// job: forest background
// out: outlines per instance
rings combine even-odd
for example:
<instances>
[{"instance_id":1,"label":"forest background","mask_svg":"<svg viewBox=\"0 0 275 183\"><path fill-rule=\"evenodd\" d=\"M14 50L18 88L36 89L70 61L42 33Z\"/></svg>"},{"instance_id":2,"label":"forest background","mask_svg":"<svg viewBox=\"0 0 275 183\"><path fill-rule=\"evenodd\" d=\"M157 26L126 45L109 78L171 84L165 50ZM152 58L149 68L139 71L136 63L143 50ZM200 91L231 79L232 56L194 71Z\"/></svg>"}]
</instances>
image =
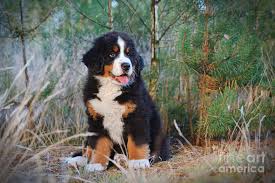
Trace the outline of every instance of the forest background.
<instances>
[{"instance_id":1,"label":"forest background","mask_svg":"<svg viewBox=\"0 0 275 183\"><path fill-rule=\"evenodd\" d=\"M165 125L165 129L171 138L171 145L179 139L185 144L184 138L193 145L211 146L212 141L229 141L243 139L242 126L249 132L248 137L260 137L274 133L274 110L275 64L274 60L275 52L275 3L271 0L242 0L238 1L222 0L192 0L188 1L174 0L86 0L79 1L69 0L53 0L49 1L29 0L21 0L9 1L2 0L0 4L0 92L1 145L10 143L33 149L37 149L55 144L80 145L83 139L81 134L86 132L86 121L85 110L82 100L82 90L87 70L81 62L82 56L92 45L93 39L106 32L114 30L129 33L135 41L138 50L145 61L145 69L143 75L150 93L156 102ZM178 130L185 136L179 135ZM13 161L9 166L14 167ZM70 138L78 134L76 138Z\"/></svg>"}]
</instances>

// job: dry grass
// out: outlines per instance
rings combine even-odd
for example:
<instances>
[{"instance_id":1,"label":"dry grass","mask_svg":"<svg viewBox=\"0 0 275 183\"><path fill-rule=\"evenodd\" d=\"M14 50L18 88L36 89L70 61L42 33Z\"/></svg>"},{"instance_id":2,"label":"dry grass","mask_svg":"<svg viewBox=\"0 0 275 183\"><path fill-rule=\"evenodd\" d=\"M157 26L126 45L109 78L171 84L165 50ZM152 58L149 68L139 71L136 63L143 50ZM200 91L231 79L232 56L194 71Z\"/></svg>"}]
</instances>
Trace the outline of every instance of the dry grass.
<instances>
[{"instance_id":1,"label":"dry grass","mask_svg":"<svg viewBox=\"0 0 275 183\"><path fill-rule=\"evenodd\" d=\"M81 168L78 170L68 167L62 163L62 157L67 156L76 149L80 149L80 147L65 146L61 146L50 151L48 157L50 157L48 162L49 164L48 169L52 174L57 175L67 182L80 182L84 181L91 182L218 182L226 180L228 182L272 182L274 179L274 171L272 163L272 156L274 159L274 154L275 140L269 140L263 143L265 146L258 150L255 142L251 143L250 149L247 149L246 145L239 142L234 142L228 143L223 142L219 143L215 142L212 146L207 148L203 147L192 146L179 144L174 147L173 157L169 161L156 163L149 169L137 171L127 170L120 171L117 167L111 167L108 171L97 173L87 173ZM247 155L258 155L263 152L267 153L266 154L264 165L265 169L265 173L227 173L219 172L219 167L226 165L239 166L247 166ZM261 164L256 164L256 166L261 166Z\"/></svg>"}]
</instances>

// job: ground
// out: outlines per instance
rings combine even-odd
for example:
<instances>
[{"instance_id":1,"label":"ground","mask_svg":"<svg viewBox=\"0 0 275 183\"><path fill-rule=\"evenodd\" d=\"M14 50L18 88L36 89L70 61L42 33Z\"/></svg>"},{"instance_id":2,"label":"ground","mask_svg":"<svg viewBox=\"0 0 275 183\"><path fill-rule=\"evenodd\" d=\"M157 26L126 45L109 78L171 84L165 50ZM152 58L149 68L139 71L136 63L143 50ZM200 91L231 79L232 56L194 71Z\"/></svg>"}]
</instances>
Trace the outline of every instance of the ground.
<instances>
[{"instance_id":1,"label":"ground","mask_svg":"<svg viewBox=\"0 0 275 183\"><path fill-rule=\"evenodd\" d=\"M261 142L261 147L259 147L255 141L250 142L249 148L246 143L241 143L240 141L228 142L215 142L209 147L190 146L190 145L178 143L173 146L172 151L173 157L168 161L162 162L158 162L148 169L135 171L121 170L115 167L111 167L107 171L94 173L87 173L82 169L77 170L73 168L69 168L63 163L64 157L68 157L73 152L82 147L70 146L57 146L51 149L44 158L47 163L46 169L48 173L53 175L63 182L219 182L223 181L230 182L274 182L275 180L274 160L275 154L275 139L269 139ZM259 167L263 164L264 168L264 173L245 173L229 172L225 173L220 171L220 166L227 166L231 165L244 167L248 165L247 158L250 155L254 155L250 157L256 157L261 154L263 151L265 153L264 164L255 161L255 163L250 161L249 166L254 166Z\"/></svg>"}]
</instances>

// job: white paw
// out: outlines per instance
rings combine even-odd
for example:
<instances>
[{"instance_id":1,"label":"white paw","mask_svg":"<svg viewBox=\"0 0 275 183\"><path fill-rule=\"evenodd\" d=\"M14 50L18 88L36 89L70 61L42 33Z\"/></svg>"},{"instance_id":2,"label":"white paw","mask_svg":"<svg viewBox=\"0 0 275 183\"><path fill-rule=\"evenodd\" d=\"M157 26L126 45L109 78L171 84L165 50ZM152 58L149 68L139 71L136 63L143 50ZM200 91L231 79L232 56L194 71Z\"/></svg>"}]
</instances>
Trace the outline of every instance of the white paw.
<instances>
[{"instance_id":1,"label":"white paw","mask_svg":"<svg viewBox=\"0 0 275 183\"><path fill-rule=\"evenodd\" d=\"M128 166L129 168L138 169L143 169L148 168L150 167L150 163L148 159L141 159L139 160L129 160L128 162Z\"/></svg>"},{"instance_id":2,"label":"white paw","mask_svg":"<svg viewBox=\"0 0 275 183\"><path fill-rule=\"evenodd\" d=\"M87 163L87 158L82 156L77 156L75 157L71 157L65 158L65 163L71 166L75 167L80 166L82 167L86 165Z\"/></svg>"},{"instance_id":3,"label":"white paw","mask_svg":"<svg viewBox=\"0 0 275 183\"><path fill-rule=\"evenodd\" d=\"M101 171L106 170L107 167L102 165L103 164L97 163L93 164L87 164L85 168L86 171L89 172Z\"/></svg>"}]
</instances>

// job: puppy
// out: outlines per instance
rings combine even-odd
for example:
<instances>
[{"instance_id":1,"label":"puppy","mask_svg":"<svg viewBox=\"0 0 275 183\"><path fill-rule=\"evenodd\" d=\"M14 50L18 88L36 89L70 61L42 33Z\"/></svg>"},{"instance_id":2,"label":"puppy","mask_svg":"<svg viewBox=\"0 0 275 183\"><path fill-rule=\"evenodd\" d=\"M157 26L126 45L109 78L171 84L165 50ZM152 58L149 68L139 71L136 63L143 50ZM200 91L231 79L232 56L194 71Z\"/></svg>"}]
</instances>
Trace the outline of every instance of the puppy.
<instances>
[{"instance_id":1,"label":"puppy","mask_svg":"<svg viewBox=\"0 0 275 183\"><path fill-rule=\"evenodd\" d=\"M123 153L127 155L128 159L128 167L136 169L150 167L150 163L149 158L154 161L159 159L166 160L169 158L169 146L163 132L163 126L158 111L145 87L144 82L141 76L141 72L144 67L144 63L142 57L138 54L133 41L126 33L118 32L109 32L94 40L93 46L83 57L83 63L87 66L88 70L87 82L84 88L84 102L87 108L88 122L89 126L88 131L94 133L95 135L87 137L85 150L82 154L89 160L85 170L92 171L101 171L106 169L109 162L109 158L113 158L115 153Z\"/></svg>"}]
</instances>

